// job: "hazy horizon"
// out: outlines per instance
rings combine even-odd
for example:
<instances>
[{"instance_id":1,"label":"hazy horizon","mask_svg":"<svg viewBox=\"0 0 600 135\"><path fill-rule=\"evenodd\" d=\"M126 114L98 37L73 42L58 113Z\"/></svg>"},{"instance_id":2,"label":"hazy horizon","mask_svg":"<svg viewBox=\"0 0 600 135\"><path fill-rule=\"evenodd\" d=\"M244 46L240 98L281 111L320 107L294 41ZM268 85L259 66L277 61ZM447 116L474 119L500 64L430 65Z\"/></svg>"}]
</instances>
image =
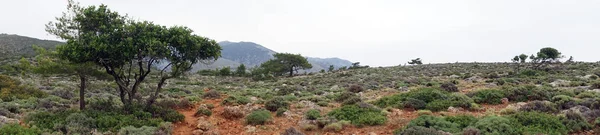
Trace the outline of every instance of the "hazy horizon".
<instances>
[{"instance_id":1,"label":"hazy horizon","mask_svg":"<svg viewBox=\"0 0 600 135\"><path fill-rule=\"evenodd\" d=\"M325 58L336 57L372 66L392 66L401 64L418 57L426 63L481 62L506 62L516 55L523 53L531 55L543 47L553 47L561 51L566 58L573 56L576 61L596 62L598 58L600 27L600 1L586 0L571 1L557 0L538 0L520 1L516 0L494 1L470 0L448 1L443 0L407 1L380 0L374 1L325 1L311 0L307 1L259 0L255 1L235 0L228 1L182 0L165 1L119 0L80 0L81 5L98 5L103 3L113 10L140 20L146 20L167 26L180 25L190 27L196 34L216 40L237 42L241 41L257 43L278 52L298 53L305 56ZM22 0L20 1L7 1L0 5L0 11L5 20L0 22L0 33L15 34L43 39L58 40L44 31L44 25L66 10L67 0Z\"/></svg>"}]
</instances>

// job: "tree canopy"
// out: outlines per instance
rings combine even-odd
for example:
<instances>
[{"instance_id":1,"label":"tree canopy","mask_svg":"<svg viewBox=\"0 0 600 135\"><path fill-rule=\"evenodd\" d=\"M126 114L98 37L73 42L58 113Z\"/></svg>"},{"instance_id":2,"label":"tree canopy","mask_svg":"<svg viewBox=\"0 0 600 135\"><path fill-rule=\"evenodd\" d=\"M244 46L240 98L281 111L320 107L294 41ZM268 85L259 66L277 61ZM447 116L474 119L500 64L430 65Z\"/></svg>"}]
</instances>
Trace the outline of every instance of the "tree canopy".
<instances>
[{"instance_id":1,"label":"tree canopy","mask_svg":"<svg viewBox=\"0 0 600 135\"><path fill-rule=\"evenodd\" d=\"M420 65L422 64L422 62L421 58L415 58L417 59L413 59L407 63L413 65L415 64Z\"/></svg>"},{"instance_id":2,"label":"tree canopy","mask_svg":"<svg viewBox=\"0 0 600 135\"><path fill-rule=\"evenodd\" d=\"M277 53L273 55L275 58L268 61L262 64L261 64L260 68L263 68L264 70L277 76L281 76L287 73L290 75L288 76L293 76L293 74L298 72L298 70L304 69L308 69L312 68L312 66L305 57L302 56L298 54L282 53Z\"/></svg>"},{"instance_id":3,"label":"tree canopy","mask_svg":"<svg viewBox=\"0 0 600 135\"><path fill-rule=\"evenodd\" d=\"M534 62L545 63L550 62L557 61L561 58L563 58L563 57L559 51L557 49L549 47L547 47L540 49L540 51L535 55L531 55L530 58Z\"/></svg>"},{"instance_id":4,"label":"tree canopy","mask_svg":"<svg viewBox=\"0 0 600 135\"><path fill-rule=\"evenodd\" d=\"M46 30L50 33L58 37L67 41L67 44L57 47L60 58L67 60L73 63L84 63L91 62L103 68L108 74L112 76L119 87L120 97L124 104L130 105L140 85L149 74L154 71L158 72L156 77L161 79L155 92L148 101L148 105L152 104L155 97L158 93L166 80L181 75L185 72L190 70L193 64L207 60L216 60L220 55L220 46L213 40L193 34L192 30L186 27L180 26L175 26L169 27L158 25L148 21L136 21L110 10L106 5L81 7L76 3L69 1L68 10L62 17L58 17L55 22L50 22L47 26ZM166 66L158 70L151 70L158 64L165 62Z\"/></svg>"}]
</instances>

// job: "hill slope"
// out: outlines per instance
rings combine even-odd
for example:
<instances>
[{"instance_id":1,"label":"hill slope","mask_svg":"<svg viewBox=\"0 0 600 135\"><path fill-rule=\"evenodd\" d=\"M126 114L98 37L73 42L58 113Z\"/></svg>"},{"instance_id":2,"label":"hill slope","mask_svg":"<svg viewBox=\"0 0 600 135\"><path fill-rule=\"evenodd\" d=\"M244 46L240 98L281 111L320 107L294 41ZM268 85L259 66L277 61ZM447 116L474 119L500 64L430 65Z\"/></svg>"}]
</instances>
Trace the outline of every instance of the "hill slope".
<instances>
[{"instance_id":1,"label":"hill slope","mask_svg":"<svg viewBox=\"0 0 600 135\"><path fill-rule=\"evenodd\" d=\"M22 56L27 57L35 55L35 53L32 46L34 45L42 47L47 49L51 49L55 48L58 44L63 44L63 42L48 40L43 40L35 38L17 35L11 34L0 34L0 58L9 58L20 57Z\"/></svg>"}]
</instances>

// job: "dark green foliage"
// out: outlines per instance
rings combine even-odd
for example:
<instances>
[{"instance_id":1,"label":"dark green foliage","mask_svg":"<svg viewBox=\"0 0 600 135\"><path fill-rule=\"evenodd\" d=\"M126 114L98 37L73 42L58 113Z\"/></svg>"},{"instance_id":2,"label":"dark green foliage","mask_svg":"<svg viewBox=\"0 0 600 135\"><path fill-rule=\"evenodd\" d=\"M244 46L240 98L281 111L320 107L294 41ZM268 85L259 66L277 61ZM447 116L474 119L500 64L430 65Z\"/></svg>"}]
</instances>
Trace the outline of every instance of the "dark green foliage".
<instances>
[{"instance_id":1,"label":"dark green foliage","mask_svg":"<svg viewBox=\"0 0 600 135\"><path fill-rule=\"evenodd\" d=\"M227 105L244 105L250 103L251 101L248 97L244 96L238 96L232 95L228 97L222 101L222 104Z\"/></svg>"},{"instance_id":2,"label":"dark green foliage","mask_svg":"<svg viewBox=\"0 0 600 135\"><path fill-rule=\"evenodd\" d=\"M360 107L357 105L345 105L328 113L328 117L329 116L333 117L339 120L346 120L351 121L352 124L360 126L365 125L379 125L384 124L387 120L386 115L378 109L374 108L366 108Z\"/></svg>"},{"instance_id":3,"label":"dark green foliage","mask_svg":"<svg viewBox=\"0 0 600 135\"><path fill-rule=\"evenodd\" d=\"M554 113L558 111L555 104L551 102L547 101L533 101L523 105L520 109L520 111L528 111L526 112L533 111L550 113Z\"/></svg>"},{"instance_id":4,"label":"dark green foliage","mask_svg":"<svg viewBox=\"0 0 600 135\"><path fill-rule=\"evenodd\" d=\"M27 128L23 127L18 124L6 124L0 126L0 135L38 135L42 133L39 129L35 128Z\"/></svg>"},{"instance_id":5,"label":"dark green foliage","mask_svg":"<svg viewBox=\"0 0 600 135\"><path fill-rule=\"evenodd\" d=\"M351 85L348 89L348 91L355 93L358 93L363 91L364 89L362 86L358 85Z\"/></svg>"},{"instance_id":6,"label":"dark green foliage","mask_svg":"<svg viewBox=\"0 0 600 135\"><path fill-rule=\"evenodd\" d=\"M600 81L595 81L595 82L591 84L591 88L594 89L600 89Z\"/></svg>"},{"instance_id":7,"label":"dark green foliage","mask_svg":"<svg viewBox=\"0 0 600 135\"><path fill-rule=\"evenodd\" d=\"M289 103L282 97L276 97L270 100L265 103L265 108L270 111L274 112L278 110L280 108L285 108L285 109L289 108Z\"/></svg>"},{"instance_id":8,"label":"dark green foliage","mask_svg":"<svg viewBox=\"0 0 600 135\"><path fill-rule=\"evenodd\" d=\"M320 112L320 111L316 109L312 109L310 110L305 113L305 117L309 120L315 120L321 117Z\"/></svg>"},{"instance_id":9,"label":"dark green foliage","mask_svg":"<svg viewBox=\"0 0 600 135\"><path fill-rule=\"evenodd\" d=\"M425 108L427 103L421 100L416 99L412 98L406 98L405 101L402 102L402 104L401 108L411 108L417 110L423 109Z\"/></svg>"},{"instance_id":10,"label":"dark green foliage","mask_svg":"<svg viewBox=\"0 0 600 135\"><path fill-rule=\"evenodd\" d=\"M478 129L473 127L467 127L469 128L464 128L462 134L465 135L480 135L481 133L482 132Z\"/></svg>"},{"instance_id":11,"label":"dark green foliage","mask_svg":"<svg viewBox=\"0 0 600 135\"><path fill-rule=\"evenodd\" d=\"M262 125L271 120L272 118L271 114L269 111L265 110L256 110L252 112L247 116L246 117L246 123L250 125Z\"/></svg>"},{"instance_id":12,"label":"dark green foliage","mask_svg":"<svg viewBox=\"0 0 600 135\"><path fill-rule=\"evenodd\" d=\"M18 99L26 99L32 97L41 98L46 96L48 95L44 92L34 88L23 85L17 80L11 78L11 77L3 75L0 75L0 99L5 102L7 102Z\"/></svg>"},{"instance_id":13,"label":"dark green foliage","mask_svg":"<svg viewBox=\"0 0 600 135\"><path fill-rule=\"evenodd\" d=\"M540 76L545 75L545 73L540 71L535 70L531 70L527 69L529 70L524 70L520 72L521 77L522 76L531 77L536 76Z\"/></svg>"},{"instance_id":14,"label":"dark green foliage","mask_svg":"<svg viewBox=\"0 0 600 135\"><path fill-rule=\"evenodd\" d=\"M445 135L435 129L431 128L428 128L420 126L412 126L414 127L409 127L401 131L395 133L395 135Z\"/></svg>"},{"instance_id":15,"label":"dark green foliage","mask_svg":"<svg viewBox=\"0 0 600 135\"><path fill-rule=\"evenodd\" d=\"M406 93L402 93L390 96L384 97L374 102L375 105L382 107L386 107L390 106L394 107L405 108L421 109L425 108L434 111L438 111L445 110L449 107L453 106L454 107L470 108L473 101L472 99L462 94L458 93L450 93L436 89L430 88L422 88L422 89L411 91Z\"/></svg>"},{"instance_id":16,"label":"dark green foliage","mask_svg":"<svg viewBox=\"0 0 600 135\"><path fill-rule=\"evenodd\" d=\"M477 122L474 125L474 127L480 130L481 134L505 135L519 135L520 133L519 128L514 126L517 123L513 123L508 119L503 117L497 116L488 116L481 119Z\"/></svg>"},{"instance_id":17,"label":"dark green foliage","mask_svg":"<svg viewBox=\"0 0 600 135\"><path fill-rule=\"evenodd\" d=\"M455 116L450 116L443 118L447 121L458 124L459 129L462 129L467 127L470 126L474 125L478 120L478 119L471 115L457 115Z\"/></svg>"},{"instance_id":18,"label":"dark green foliage","mask_svg":"<svg viewBox=\"0 0 600 135\"><path fill-rule=\"evenodd\" d=\"M219 70L219 75L222 76L228 76L232 75L231 68L229 67L225 67Z\"/></svg>"},{"instance_id":19,"label":"dark green foliage","mask_svg":"<svg viewBox=\"0 0 600 135\"><path fill-rule=\"evenodd\" d=\"M540 133L547 134L567 134L568 130L562 123L560 119L557 117L550 114L535 112L520 112L509 116L511 120L521 125L521 131L525 134L536 134Z\"/></svg>"},{"instance_id":20,"label":"dark green foliage","mask_svg":"<svg viewBox=\"0 0 600 135\"><path fill-rule=\"evenodd\" d=\"M210 109L206 108L199 108L195 114L194 116L210 116L212 115L212 111Z\"/></svg>"},{"instance_id":21,"label":"dark green foliage","mask_svg":"<svg viewBox=\"0 0 600 135\"><path fill-rule=\"evenodd\" d=\"M246 66L243 64L241 64L236 68L235 75L240 76L245 76L247 75Z\"/></svg>"},{"instance_id":22,"label":"dark green foliage","mask_svg":"<svg viewBox=\"0 0 600 135\"><path fill-rule=\"evenodd\" d=\"M214 90L210 90L208 91L203 94L203 98L208 99L213 99L220 98L220 96L221 96L219 91Z\"/></svg>"},{"instance_id":23,"label":"dark green foliage","mask_svg":"<svg viewBox=\"0 0 600 135\"><path fill-rule=\"evenodd\" d=\"M461 130L460 125L458 124L447 121L443 118L429 115L422 115L417 118L410 121L410 123L406 126L409 127L421 126L423 127L435 129L453 133L460 132Z\"/></svg>"},{"instance_id":24,"label":"dark green foliage","mask_svg":"<svg viewBox=\"0 0 600 135\"><path fill-rule=\"evenodd\" d=\"M551 101L557 105L558 107L558 109L568 109L577 105L576 101L571 97L570 96L562 95L559 95L552 97Z\"/></svg>"},{"instance_id":25,"label":"dark green foliage","mask_svg":"<svg viewBox=\"0 0 600 135\"><path fill-rule=\"evenodd\" d=\"M501 99L505 97L505 95L502 91L493 89L484 89L486 90L481 90L473 92L468 94L476 103L481 103L496 104L500 104L502 103Z\"/></svg>"},{"instance_id":26,"label":"dark green foliage","mask_svg":"<svg viewBox=\"0 0 600 135\"><path fill-rule=\"evenodd\" d=\"M273 55L275 58L265 62L261 64L259 68L261 69L262 73L263 74L272 74L276 76L282 76L286 74L290 75L288 76L293 76L294 72L296 72L299 70L304 69L308 69L312 68L312 65L308 62L306 58L298 54L282 53L277 53Z\"/></svg>"},{"instance_id":27,"label":"dark green foliage","mask_svg":"<svg viewBox=\"0 0 600 135\"><path fill-rule=\"evenodd\" d=\"M448 92L457 92L459 91L455 84L453 83L445 83L441 85L440 88Z\"/></svg>"},{"instance_id":28,"label":"dark green foliage","mask_svg":"<svg viewBox=\"0 0 600 135\"><path fill-rule=\"evenodd\" d=\"M551 94L550 92L537 87L533 85L524 85L526 86L513 87L505 88L506 96L509 100L510 101L519 102L523 102L533 100L547 100L551 98Z\"/></svg>"},{"instance_id":29,"label":"dark green foliage","mask_svg":"<svg viewBox=\"0 0 600 135\"><path fill-rule=\"evenodd\" d=\"M285 108L279 108L278 110L277 108L276 115L278 117L279 117L283 116L286 111L289 111Z\"/></svg>"},{"instance_id":30,"label":"dark green foliage","mask_svg":"<svg viewBox=\"0 0 600 135\"><path fill-rule=\"evenodd\" d=\"M348 99L355 97L359 98L360 99L356 94L349 92L342 92L340 95L335 98L335 101L339 102L343 102L347 100Z\"/></svg>"},{"instance_id":31,"label":"dark green foliage","mask_svg":"<svg viewBox=\"0 0 600 135\"><path fill-rule=\"evenodd\" d=\"M353 96L343 101L342 105L350 105L355 104L363 101L362 100L360 97L356 96Z\"/></svg>"},{"instance_id":32,"label":"dark green foliage","mask_svg":"<svg viewBox=\"0 0 600 135\"><path fill-rule=\"evenodd\" d=\"M587 122L585 118L580 112L572 111L567 111L564 116L560 117L561 120L564 126L565 125L569 131L570 132L578 132L592 129L593 126Z\"/></svg>"}]
</instances>

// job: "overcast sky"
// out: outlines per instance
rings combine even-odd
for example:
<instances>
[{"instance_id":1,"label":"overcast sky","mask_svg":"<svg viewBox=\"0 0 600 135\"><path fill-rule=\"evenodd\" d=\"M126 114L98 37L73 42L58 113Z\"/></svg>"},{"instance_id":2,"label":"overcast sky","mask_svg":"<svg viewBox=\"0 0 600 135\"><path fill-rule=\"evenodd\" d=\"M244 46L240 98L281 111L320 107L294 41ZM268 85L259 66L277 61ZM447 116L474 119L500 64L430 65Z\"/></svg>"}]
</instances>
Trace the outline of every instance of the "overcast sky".
<instances>
[{"instance_id":1,"label":"overcast sky","mask_svg":"<svg viewBox=\"0 0 600 135\"><path fill-rule=\"evenodd\" d=\"M600 61L600 1L596 0L168 0L80 0L81 5L97 5L103 3L122 14L126 14L140 20L147 20L167 26L180 25L191 27L197 34L220 41L245 41L254 42L279 52L299 53L305 56L320 57L337 57L373 66L391 66L405 63L410 59L420 57L426 63L467 62L484 62L507 61L519 53L533 54L543 47L555 47L566 56L571 56L580 61ZM1 0L0 7L0 33L16 34L45 39L57 39L44 31L44 25L66 10L66 0Z\"/></svg>"}]
</instances>

